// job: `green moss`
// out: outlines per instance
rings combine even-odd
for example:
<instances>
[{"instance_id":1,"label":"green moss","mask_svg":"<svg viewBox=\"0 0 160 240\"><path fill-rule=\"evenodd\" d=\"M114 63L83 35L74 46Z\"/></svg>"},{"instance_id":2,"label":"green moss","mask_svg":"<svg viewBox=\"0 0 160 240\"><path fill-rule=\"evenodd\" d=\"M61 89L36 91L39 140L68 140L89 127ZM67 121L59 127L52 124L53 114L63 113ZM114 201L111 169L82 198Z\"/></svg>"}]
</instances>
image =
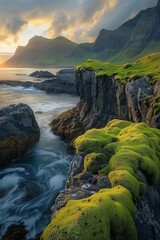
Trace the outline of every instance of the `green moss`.
<instances>
[{"instance_id":1,"label":"green moss","mask_svg":"<svg viewBox=\"0 0 160 240\"><path fill-rule=\"evenodd\" d=\"M97 173L100 168L100 166L106 162L106 156L104 154L98 153L91 153L87 155L86 154L84 161L84 171L89 171L93 173L93 174Z\"/></svg>"},{"instance_id":2,"label":"green moss","mask_svg":"<svg viewBox=\"0 0 160 240\"><path fill-rule=\"evenodd\" d=\"M140 187L142 183L141 183L131 174L126 170L118 170L114 171L111 171L108 176L109 179L113 188L115 186L121 185L127 188L131 192L134 199L138 198L140 194Z\"/></svg>"},{"instance_id":3,"label":"green moss","mask_svg":"<svg viewBox=\"0 0 160 240\"><path fill-rule=\"evenodd\" d=\"M94 174L107 174L112 187L111 189L103 189L89 197L81 200L71 200L67 199L67 205L61 209L44 231L42 236L42 240L51 240L55 239L62 240L88 240L93 239L97 240L120 239L137 239L137 235L133 217L135 212L135 208L132 199L137 199L147 191L145 183L147 179L149 184L155 184L158 182L160 174L160 130L148 127L146 123L132 123L127 121L117 120L113 120L107 124L107 126L101 129L95 129L87 131L86 133L75 140L75 144L76 150L82 152L85 157L84 160L84 174L87 174L89 170ZM107 166L99 170L103 164L104 163L108 162Z\"/></svg>"},{"instance_id":4,"label":"green moss","mask_svg":"<svg viewBox=\"0 0 160 240\"><path fill-rule=\"evenodd\" d=\"M154 103L153 106L154 111L154 115L157 115L160 111L160 103Z\"/></svg>"},{"instance_id":5,"label":"green moss","mask_svg":"<svg viewBox=\"0 0 160 240\"><path fill-rule=\"evenodd\" d=\"M79 136L76 140L75 145L76 143L76 149L80 152L90 153L95 152L99 152L101 153L103 149L106 144L117 141L117 139L112 133L111 131L111 134L109 134L102 129L103 130L96 129L91 129L93 130L89 130L83 135Z\"/></svg>"},{"instance_id":6,"label":"green moss","mask_svg":"<svg viewBox=\"0 0 160 240\"><path fill-rule=\"evenodd\" d=\"M135 208L130 194L128 190L119 186L114 188L102 190L97 193L93 194L91 197L80 200L72 200L68 202L65 208L62 208L56 216L43 232L42 239L45 240L51 240L55 239L64 240L89 240L93 239L98 240L102 239L103 240L114 238L119 239L128 239L137 240L137 235L136 230L132 216L133 216L135 212Z\"/></svg>"},{"instance_id":7,"label":"green moss","mask_svg":"<svg viewBox=\"0 0 160 240\"><path fill-rule=\"evenodd\" d=\"M77 151L81 150L84 154L88 154L88 147L86 148L84 147L89 145L89 149L95 154L96 152L105 154L110 158L107 166L97 172L100 174L107 174L110 180L112 186L121 185L127 188L132 194L133 198L138 198L140 194L145 192L145 187L143 181L143 179L139 177L139 171L143 172L149 184L155 184L158 182L160 173L160 163L159 159L160 141L160 131L149 127L144 123L132 123L127 121L117 120L111 120L106 127L102 129L92 130L87 131L85 134L79 137L75 140L75 144ZM96 169L98 169L97 162L96 164ZM97 150L97 146L101 146Z\"/></svg>"},{"instance_id":8,"label":"green moss","mask_svg":"<svg viewBox=\"0 0 160 240\"><path fill-rule=\"evenodd\" d=\"M76 70L83 70L87 69L96 71L96 76L99 77L104 75L107 76L115 76L115 79L119 80L123 83L125 84L130 81L139 78L143 76L149 76L152 80L154 82L159 79L160 79L160 54L158 53L154 53L156 54L151 54L142 58L135 62L131 64L119 65L113 65L109 63L105 62L102 62L94 60L89 60L79 66L76 67Z\"/></svg>"}]
</instances>

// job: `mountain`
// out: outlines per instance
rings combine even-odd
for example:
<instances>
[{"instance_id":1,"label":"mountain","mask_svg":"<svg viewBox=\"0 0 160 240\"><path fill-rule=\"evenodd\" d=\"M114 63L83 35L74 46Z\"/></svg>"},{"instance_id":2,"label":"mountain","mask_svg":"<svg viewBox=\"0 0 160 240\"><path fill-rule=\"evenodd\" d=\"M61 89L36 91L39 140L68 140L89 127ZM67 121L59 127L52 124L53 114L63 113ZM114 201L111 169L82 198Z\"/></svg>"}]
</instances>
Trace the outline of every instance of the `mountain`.
<instances>
[{"instance_id":1,"label":"mountain","mask_svg":"<svg viewBox=\"0 0 160 240\"><path fill-rule=\"evenodd\" d=\"M94 51L98 51L97 58L101 60L109 59L113 62L124 62L131 59L136 58L148 53L160 50L160 23L159 25L160 19L160 0L159 0L156 7L147 9L140 12L137 16L130 20L125 23L114 31L110 31L103 29L100 32L94 44L93 49Z\"/></svg>"},{"instance_id":2,"label":"mountain","mask_svg":"<svg viewBox=\"0 0 160 240\"><path fill-rule=\"evenodd\" d=\"M6 67L66 67L73 66L82 62L89 58L108 61L115 63L123 63L127 61L132 61L140 57L152 52L158 52L160 49L160 4L160 0L159 0L157 6L152 8L147 9L139 12L136 16L125 23L117 29L113 31L102 29L96 39L94 43L89 43L77 44L63 37L58 37L54 39L48 39L41 37L36 36L31 39L25 47L18 47L13 57L7 61L1 66Z\"/></svg>"},{"instance_id":3,"label":"mountain","mask_svg":"<svg viewBox=\"0 0 160 240\"><path fill-rule=\"evenodd\" d=\"M0 53L0 64L4 63L6 61L13 56L13 53L1 52Z\"/></svg>"},{"instance_id":4,"label":"mountain","mask_svg":"<svg viewBox=\"0 0 160 240\"><path fill-rule=\"evenodd\" d=\"M14 56L7 61L2 65L5 67L51 67L56 65L65 57L73 51L73 50L78 44L75 43L71 41L66 38L62 37L61 36L54 39L48 39L40 36L36 36L32 38L31 38L28 43L25 47L19 46L16 51Z\"/></svg>"}]
</instances>

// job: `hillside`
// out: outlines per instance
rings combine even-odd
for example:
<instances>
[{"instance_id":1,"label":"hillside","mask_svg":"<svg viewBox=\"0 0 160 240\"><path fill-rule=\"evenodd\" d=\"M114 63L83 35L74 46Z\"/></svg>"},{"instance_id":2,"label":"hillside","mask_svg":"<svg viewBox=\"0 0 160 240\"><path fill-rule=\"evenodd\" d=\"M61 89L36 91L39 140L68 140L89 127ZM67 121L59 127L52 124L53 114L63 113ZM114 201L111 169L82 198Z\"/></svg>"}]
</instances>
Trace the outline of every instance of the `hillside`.
<instances>
[{"instance_id":1,"label":"hillside","mask_svg":"<svg viewBox=\"0 0 160 240\"><path fill-rule=\"evenodd\" d=\"M54 39L50 39L44 38L40 36L36 36L32 38L31 38L28 43L25 47L19 46L16 51L14 56L3 64L4 67L49 67L56 66L64 58L73 51L73 50L77 45L77 44L63 37L58 37Z\"/></svg>"},{"instance_id":2,"label":"hillside","mask_svg":"<svg viewBox=\"0 0 160 240\"><path fill-rule=\"evenodd\" d=\"M109 77L113 75L115 79L121 81L122 83L126 83L131 81L132 80L145 76L147 76L151 78L153 83L154 82L160 77L160 53L154 53L156 54L151 54L144 57L131 64L115 65L106 62L102 62L95 60L88 60L79 66L75 67L77 71L82 70L92 70L96 71L96 75L97 77L104 76L104 75Z\"/></svg>"},{"instance_id":3,"label":"hillside","mask_svg":"<svg viewBox=\"0 0 160 240\"><path fill-rule=\"evenodd\" d=\"M68 67L76 65L81 63L89 58L101 60L105 61L107 60L114 63L124 63L127 61L133 61L149 53L156 52L160 51L160 24L159 26L160 18L160 0L159 0L157 6L152 8L147 9L140 12L136 16L125 23L117 29L113 31L111 31L104 29L101 30L97 38L94 43L89 43L77 44L63 37L58 37L54 39L48 39L41 37L34 36L25 47L18 47L16 51L14 56L3 64L2 67Z\"/></svg>"}]
</instances>

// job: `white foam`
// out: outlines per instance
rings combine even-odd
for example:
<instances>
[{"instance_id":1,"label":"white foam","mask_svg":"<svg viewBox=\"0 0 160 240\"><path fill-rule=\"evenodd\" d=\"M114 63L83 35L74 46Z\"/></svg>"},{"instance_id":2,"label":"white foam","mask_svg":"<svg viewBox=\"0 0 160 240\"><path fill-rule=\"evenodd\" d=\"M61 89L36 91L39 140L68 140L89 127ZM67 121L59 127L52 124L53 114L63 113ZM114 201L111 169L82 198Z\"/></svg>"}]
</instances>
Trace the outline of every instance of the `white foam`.
<instances>
[{"instance_id":1,"label":"white foam","mask_svg":"<svg viewBox=\"0 0 160 240\"><path fill-rule=\"evenodd\" d=\"M53 187L55 191L56 190L62 188L65 180L66 180L66 176L59 174L60 175L53 176L49 181L50 186L52 189Z\"/></svg>"}]
</instances>

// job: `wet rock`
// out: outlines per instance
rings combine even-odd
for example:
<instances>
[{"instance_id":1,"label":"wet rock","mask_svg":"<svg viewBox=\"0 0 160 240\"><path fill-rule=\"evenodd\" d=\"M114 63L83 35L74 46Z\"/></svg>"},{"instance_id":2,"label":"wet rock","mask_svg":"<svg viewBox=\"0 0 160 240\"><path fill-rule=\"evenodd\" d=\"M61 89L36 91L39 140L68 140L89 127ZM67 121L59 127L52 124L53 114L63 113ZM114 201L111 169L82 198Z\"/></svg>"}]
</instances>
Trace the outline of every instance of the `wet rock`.
<instances>
[{"instance_id":1,"label":"wet rock","mask_svg":"<svg viewBox=\"0 0 160 240\"><path fill-rule=\"evenodd\" d=\"M58 80L66 82L67 81L69 83L75 84L75 72L73 68L68 68L70 69L62 69L56 73L56 76Z\"/></svg>"},{"instance_id":2,"label":"wet rock","mask_svg":"<svg viewBox=\"0 0 160 240\"><path fill-rule=\"evenodd\" d=\"M33 112L29 106L25 104L21 103L16 105L14 104L4 108L0 109L0 166L2 167L7 165L15 161L19 157L21 156L29 150L38 140L40 135L40 131Z\"/></svg>"},{"instance_id":3,"label":"wet rock","mask_svg":"<svg viewBox=\"0 0 160 240\"><path fill-rule=\"evenodd\" d=\"M75 84L76 83L65 80L62 80L55 77L56 78L50 79L52 80L47 80L39 82L34 84L34 86L42 90L47 92L60 93L71 94L76 95L77 93L76 89Z\"/></svg>"},{"instance_id":4,"label":"wet rock","mask_svg":"<svg viewBox=\"0 0 160 240\"><path fill-rule=\"evenodd\" d=\"M52 78L56 76L48 71L36 71L32 73L29 75L29 76L37 78Z\"/></svg>"},{"instance_id":5,"label":"wet rock","mask_svg":"<svg viewBox=\"0 0 160 240\"><path fill-rule=\"evenodd\" d=\"M34 87L40 89L40 90L52 93L60 93L77 95L77 92L75 80L75 74L74 69L63 69L58 72L57 72L56 76L52 74L47 71L36 71L29 76L31 76L37 78L39 78L40 81L37 82L29 81L24 82L20 81L0 81L0 84L3 84L15 87L18 86L22 86L27 88L32 87ZM43 79L46 78L46 80Z\"/></svg>"},{"instance_id":6,"label":"wet rock","mask_svg":"<svg viewBox=\"0 0 160 240\"><path fill-rule=\"evenodd\" d=\"M24 225L22 224L13 224L9 226L6 232L2 237L1 240L27 240L27 236L26 238L27 232Z\"/></svg>"},{"instance_id":7,"label":"wet rock","mask_svg":"<svg viewBox=\"0 0 160 240\"><path fill-rule=\"evenodd\" d=\"M6 80L2 81L1 79L0 84L3 85L3 84L6 85L16 87L17 86L21 86L26 88L33 87L34 87L34 83L30 81L24 81L26 82L18 81L12 81Z\"/></svg>"}]
</instances>

